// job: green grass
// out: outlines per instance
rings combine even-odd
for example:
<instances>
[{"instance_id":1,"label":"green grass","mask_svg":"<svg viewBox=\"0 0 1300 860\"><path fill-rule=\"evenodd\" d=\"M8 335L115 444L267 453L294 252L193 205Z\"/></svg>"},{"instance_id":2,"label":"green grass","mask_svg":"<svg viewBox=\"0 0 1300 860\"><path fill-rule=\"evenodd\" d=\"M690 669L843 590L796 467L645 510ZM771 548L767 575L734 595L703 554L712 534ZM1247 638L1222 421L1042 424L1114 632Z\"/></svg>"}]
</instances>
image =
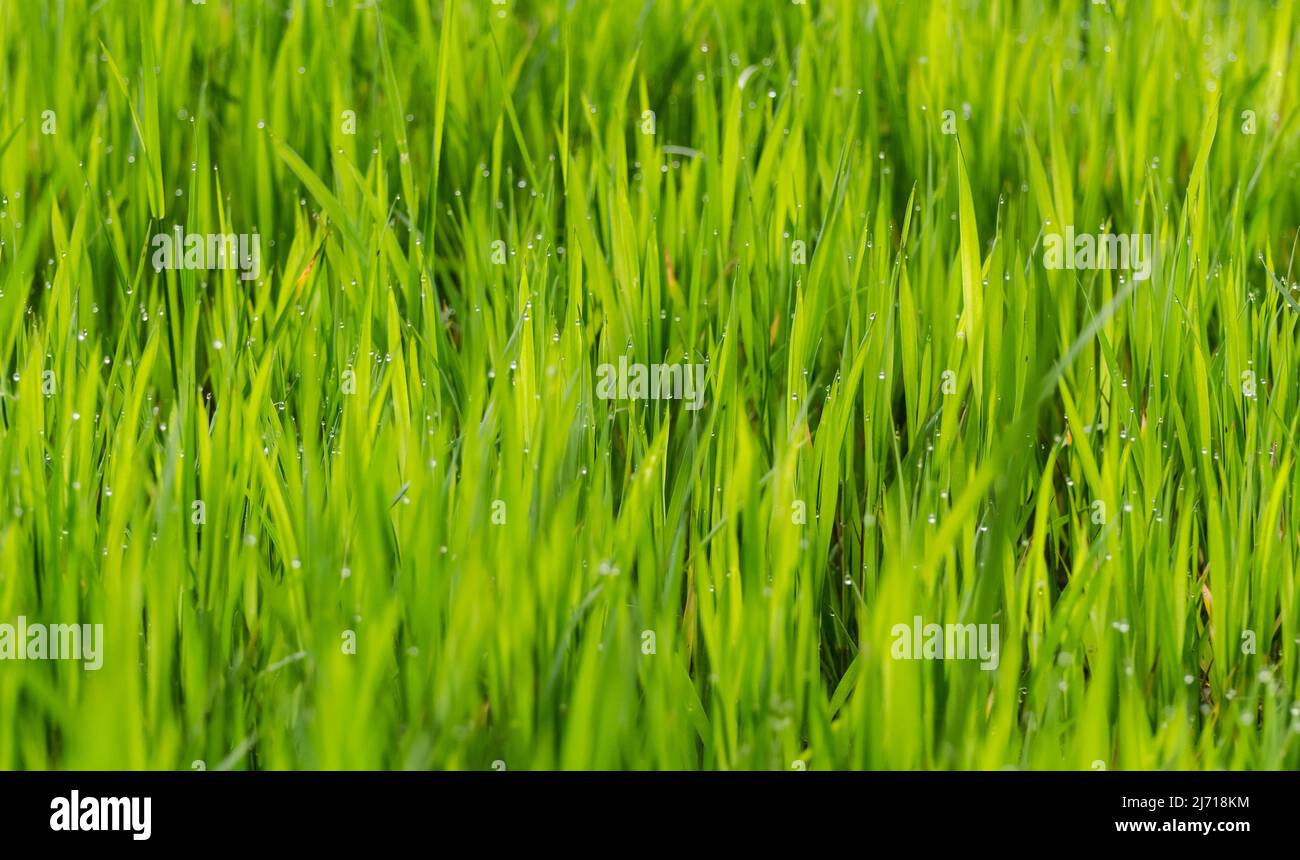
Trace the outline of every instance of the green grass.
<instances>
[{"instance_id":1,"label":"green grass","mask_svg":"<svg viewBox=\"0 0 1300 860\"><path fill-rule=\"evenodd\" d=\"M1300 200L1294 2L917 2L730 0L436 2L0 0L0 623L104 623L104 664L0 661L0 769L378 768L1075 769L1300 768L1300 486L1295 464L1300 416L1300 307L1292 283ZM1153 234L1158 261L1150 281L1115 270L1046 270L1042 236L1062 228ZM152 268L150 238L176 225L191 233L259 233L262 275ZM597 365L707 361L705 407L596 397ZM891 659L891 628L920 615L928 622L1000 625L1000 663Z\"/></svg>"}]
</instances>

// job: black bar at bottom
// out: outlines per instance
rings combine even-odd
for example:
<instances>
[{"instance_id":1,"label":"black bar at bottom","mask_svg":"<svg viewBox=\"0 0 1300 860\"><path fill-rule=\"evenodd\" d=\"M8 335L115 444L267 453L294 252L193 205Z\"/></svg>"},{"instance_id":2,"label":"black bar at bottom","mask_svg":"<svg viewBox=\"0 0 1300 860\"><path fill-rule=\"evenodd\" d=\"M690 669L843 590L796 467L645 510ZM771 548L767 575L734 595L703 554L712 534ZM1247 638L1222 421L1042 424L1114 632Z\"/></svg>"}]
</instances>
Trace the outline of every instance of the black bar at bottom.
<instances>
[{"instance_id":1,"label":"black bar at bottom","mask_svg":"<svg viewBox=\"0 0 1300 860\"><path fill-rule=\"evenodd\" d=\"M227 847L258 850L276 846L340 848L352 844L426 839L435 832L445 850L463 841L573 848L604 830L620 832L622 844L674 843L697 831L705 840L766 839L772 827L814 841L891 837L957 844L1050 836L1051 846L1139 841L1180 846L1207 840L1219 844L1264 838L1275 843L1295 835L1295 804L1300 774L1289 772L1036 772L922 773L917 772L655 773L533 773L516 771L463 773L287 772L255 773L193 772L0 773L0 824L9 838L72 847Z\"/></svg>"}]
</instances>

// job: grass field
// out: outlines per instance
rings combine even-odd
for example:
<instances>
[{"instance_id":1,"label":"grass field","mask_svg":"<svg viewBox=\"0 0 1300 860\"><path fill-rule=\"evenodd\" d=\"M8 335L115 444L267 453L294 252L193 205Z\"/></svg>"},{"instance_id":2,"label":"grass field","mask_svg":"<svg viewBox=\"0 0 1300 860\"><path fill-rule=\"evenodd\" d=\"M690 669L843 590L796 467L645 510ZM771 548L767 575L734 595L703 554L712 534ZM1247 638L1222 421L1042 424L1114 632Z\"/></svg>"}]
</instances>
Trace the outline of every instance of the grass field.
<instances>
[{"instance_id":1,"label":"grass field","mask_svg":"<svg viewBox=\"0 0 1300 860\"><path fill-rule=\"evenodd\" d=\"M1297 14L1294 3L806 0L368 0L0 0L0 624L0 769L1300 769L1300 476L1300 339ZM1065 230L1150 240L1149 271L1080 259L1052 266L1047 246ZM101 667L38 657L18 624L102 624ZM997 634L997 659L901 659L932 623ZM607 369L664 363L704 381L694 400L610 389ZM158 236L256 236L256 266L182 249L159 266Z\"/></svg>"}]
</instances>

